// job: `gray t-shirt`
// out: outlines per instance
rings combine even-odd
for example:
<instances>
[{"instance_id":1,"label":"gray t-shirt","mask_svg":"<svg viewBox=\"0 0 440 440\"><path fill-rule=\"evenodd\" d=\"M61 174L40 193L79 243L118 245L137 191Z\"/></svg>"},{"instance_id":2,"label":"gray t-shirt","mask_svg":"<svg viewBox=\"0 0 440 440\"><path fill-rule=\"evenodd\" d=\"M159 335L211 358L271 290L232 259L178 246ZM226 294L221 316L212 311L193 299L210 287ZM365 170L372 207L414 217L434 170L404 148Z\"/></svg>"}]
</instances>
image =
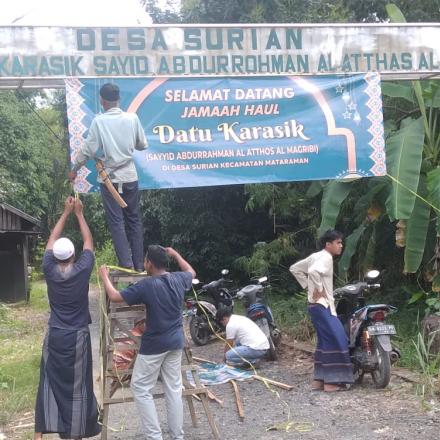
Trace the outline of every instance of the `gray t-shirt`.
<instances>
[{"instance_id":1,"label":"gray t-shirt","mask_svg":"<svg viewBox=\"0 0 440 440\"><path fill-rule=\"evenodd\" d=\"M49 326L64 329L78 329L86 327L91 323L88 298L90 277L94 266L94 255L92 251L88 250L84 250L68 272L62 272L53 254L52 249L45 252L43 260L43 270L47 284L49 301L51 310L49 321Z\"/></svg>"}]
</instances>

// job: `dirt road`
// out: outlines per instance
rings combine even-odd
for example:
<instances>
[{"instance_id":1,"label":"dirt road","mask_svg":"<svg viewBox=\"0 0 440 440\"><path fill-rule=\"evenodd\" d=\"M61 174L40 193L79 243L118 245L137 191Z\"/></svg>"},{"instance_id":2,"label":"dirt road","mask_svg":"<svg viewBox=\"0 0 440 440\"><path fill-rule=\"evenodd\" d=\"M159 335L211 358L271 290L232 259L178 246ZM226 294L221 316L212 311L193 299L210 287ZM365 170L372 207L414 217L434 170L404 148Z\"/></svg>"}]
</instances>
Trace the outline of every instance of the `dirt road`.
<instances>
[{"instance_id":1,"label":"dirt road","mask_svg":"<svg viewBox=\"0 0 440 440\"><path fill-rule=\"evenodd\" d=\"M216 401L210 403L217 424L224 439L233 440L263 440L297 438L315 440L321 439L348 440L391 440L438 439L440 431L440 402L433 402L426 407L416 395L412 385L394 376L389 387L384 390L375 390L369 378L348 392L327 393L311 391L309 385L312 367L311 356L284 346L278 362L264 362L258 370L262 376L293 385L295 389L288 391L273 387L268 390L263 383L253 380L239 383L239 389L244 403L245 418L240 422L231 383L210 387L216 396L225 402L222 408ZM111 406L109 425L117 431L110 432L109 439L133 440L143 438L135 406L131 404ZM194 440L203 440L213 438L200 402L195 402L199 423L198 427L192 426L187 406L185 402L185 437ZM214 341L203 347L192 347L193 354L219 363L222 359L223 346L221 342ZM166 431L165 401L159 400L157 404L164 430L164 439L168 439ZM278 430L270 432L266 429L278 425Z\"/></svg>"},{"instance_id":2,"label":"dirt road","mask_svg":"<svg viewBox=\"0 0 440 440\"><path fill-rule=\"evenodd\" d=\"M225 403L222 408L216 401L209 403L223 439L232 440L270 440L274 439L341 440L389 440L440 439L440 402L423 403L416 395L412 385L394 376L389 387L383 391L374 389L368 377L362 385L355 386L351 391L334 393L312 392L309 387L312 365L311 356L284 346L278 362L264 362L259 369L259 375L293 385L293 390L287 391L276 388L267 389L263 383L253 380L239 383L239 389L243 400L245 415L243 422L239 419L232 387L229 383L212 387L212 392ZM132 440L143 439L135 404L119 404L111 406L109 421L109 439ZM211 439L212 435L200 403L195 401L199 424L196 428L192 426L187 404L184 404L185 418L185 438L195 440ZM215 341L203 347L193 347L193 354L220 363L222 358L222 343ZM94 356L95 373L98 374L98 336L99 324L96 293L92 296L91 307L94 322L91 327ZM164 431L164 439L169 439L166 429L166 414L164 400L156 401L159 415ZM10 438L24 440L23 432L16 431ZM279 426L277 431L266 431L272 426ZM47 439L56 439L57 435L47 435Z\"/></svg>"}]
</instances>

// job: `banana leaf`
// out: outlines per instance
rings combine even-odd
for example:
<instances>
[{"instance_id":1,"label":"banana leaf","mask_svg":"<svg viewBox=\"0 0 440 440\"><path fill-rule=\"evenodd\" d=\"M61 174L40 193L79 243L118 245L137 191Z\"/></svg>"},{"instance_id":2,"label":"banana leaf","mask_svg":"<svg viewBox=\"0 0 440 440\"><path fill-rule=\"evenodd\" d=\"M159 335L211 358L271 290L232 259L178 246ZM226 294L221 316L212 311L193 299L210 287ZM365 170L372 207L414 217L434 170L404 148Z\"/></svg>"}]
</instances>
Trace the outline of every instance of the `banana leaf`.
<instances>
[{"instance_id":1,"label":"banana leaf","mask_svg":"<svg viewBox=\"0 0 440 440\"><path fill-rule=\"evenodd\" d=\"M340 209L342 203L348 195L351 189L351 182L347 182L336 180L331 181L325 186L321 202L321 215L322 217L320 226L318 231L319 235L323 234L326 230L334 228Z\"/></svg>"},{"instance_id":2,"label":"banana leaf","mask_svg":"<svg viewBox=\"0 0 440 440\"><path fill-rule=\"evenodd\" d=\"M306 198L313 198L315 197L322 192L323 188L325 187L326 181L320 180L316 181L313 181L306 192Z\"/></svg>"},{"instance_id":3,"label":"banana leaf","mask_svg":"<svg viewBox=\"0 0 440 440\"><path fill-rule=\"evenodd\" d=\"M434 210L437 217L436 227L437 231L437 235L440 236L440 167L434 169L427 173L428 198L429 202L434 206Z\"/></svg>"},{"instance_id":4,"label":"banana leaf","mask_svg":"<svg viewBox=\"0 0 440 440\"><path fill-rule=\"evenodd\" d=\"M382 82L381 86L382 94L394 98L401 98L414 104L416 104L415 94L412 86L408 84L400 83Z\"/></svg>"},{"instance_id":5,"label":"banana leaf","mask_svg":"<svg viewBox=\"0 0 440 440\"><path fill-rule=\"evenodd\" d=\"M415 273L419 268L423 258L428 228L430 220L431 208L425 201L417 197L412 215L407 222L406 235L406 243L404 257L404 273ZM422 174L419 181L418 193L421 197L426 198L428 194L426 180L426 176Z\"/></svg>"},{"instance_id":6,"label":"banana leaf","mask_svg":"<svg viewBox=\"0 0 440 440\"><path fill-rule=\"evenodd\" d=\"M393 177L392 182L392 188L386 202L387 212L391 220L402 219L409 219L413 211L416 193L419 181L422 158L424 135L423 121L421 117L415 120L408 120L401 124L401 129L387 139L386 144L387 168L389 175Z\"/></svg>"},{"instance_id":7,"label":"banana leaf","mask_svg":"<svg viewBox=\"0 0 440 440\"><path fill-rule=\"evenodd\" d=\"M362 223L358 228L354 230L352 234L347 237L345 241L345 248L340 260L338 264L339 276L344 276L345 277L348 270L349 269L352 256L355 254L359 240L363 233L366 227L365 223Z\"/></svg>"}]
</instances>

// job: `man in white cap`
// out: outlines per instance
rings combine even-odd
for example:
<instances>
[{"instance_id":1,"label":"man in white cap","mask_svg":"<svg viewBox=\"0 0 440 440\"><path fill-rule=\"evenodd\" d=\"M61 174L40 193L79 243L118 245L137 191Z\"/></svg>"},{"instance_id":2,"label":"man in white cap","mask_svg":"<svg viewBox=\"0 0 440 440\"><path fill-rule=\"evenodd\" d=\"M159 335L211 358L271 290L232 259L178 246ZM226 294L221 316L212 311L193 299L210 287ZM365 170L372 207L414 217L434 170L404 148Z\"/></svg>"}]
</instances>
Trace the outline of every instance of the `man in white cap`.
<instances>
[{"instance_id":1,"label":"man in white cap","mask_svg":"<svg viewBox=\"0 0 440 440\"><path fill-rule=\"evenodd\" d=\"M43 260L43 269L46 281L51 312L43 348L40 371L40 380L36 402L35 417L35 440L40 440L45 433L58 433L61 438L83 438L95 436L102 430L98 422L97 404L93 391L92 362L90 336L88 327L91 322L88 304L89 281L94 265L93 242L92 236L83 214L83 207L81 201L69 196L65 202L64 211L50 235ZM83 240L83 251L75 262L75 245L67 238L60 238L67 220L72 211L76 216Z\"/></svg>"}]
</instances>

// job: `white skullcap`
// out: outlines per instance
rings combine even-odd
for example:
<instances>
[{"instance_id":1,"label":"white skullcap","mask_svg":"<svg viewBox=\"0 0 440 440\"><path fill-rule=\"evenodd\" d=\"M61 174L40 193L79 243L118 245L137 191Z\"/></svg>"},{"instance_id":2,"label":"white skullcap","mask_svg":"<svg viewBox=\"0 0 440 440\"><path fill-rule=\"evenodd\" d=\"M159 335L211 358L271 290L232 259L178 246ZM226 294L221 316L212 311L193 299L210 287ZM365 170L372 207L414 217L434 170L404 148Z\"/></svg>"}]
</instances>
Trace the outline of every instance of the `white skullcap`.
<instances>
[{"instance_id":1,"label":"white skullcap","mask_svg":"<svg viewBox=\"0 0 440 440\"><path fill-rule=\"evenodd\" d=\"M56 240L53 246L53 253L55 258L61 261L63 261L69 259L75 252L74 246L71 240L67 238L63 237Z\"/></svg>"}]
</instances>

